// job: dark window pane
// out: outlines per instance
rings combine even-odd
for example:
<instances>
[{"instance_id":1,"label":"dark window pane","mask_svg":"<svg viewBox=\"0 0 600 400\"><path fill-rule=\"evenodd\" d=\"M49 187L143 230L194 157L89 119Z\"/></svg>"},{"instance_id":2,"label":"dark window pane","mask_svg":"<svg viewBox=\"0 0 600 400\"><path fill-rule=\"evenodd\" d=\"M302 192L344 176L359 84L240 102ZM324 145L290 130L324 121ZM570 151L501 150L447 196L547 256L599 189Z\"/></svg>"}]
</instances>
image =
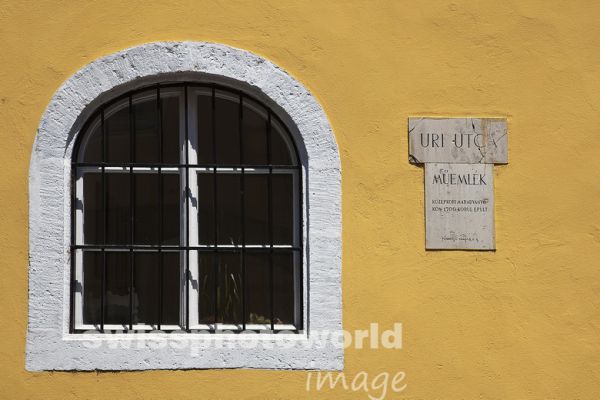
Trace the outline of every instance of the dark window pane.
<instances>
[{"instance_id":1,"label":"dark window pane","mask_svg":"<svg viewBox=\"0 0 600 400\"><path fill-rule=\"evenodd\" d=\"M160 161L159 148L159 133L157 123L157 105L156 90L151 90L142 93L133 97L134 116L135 126L135 162L142 163L157 163Z\"/></svg>"},{"instance_id":2,"label":"dark window pane","mask_svg":"<svg viewBox=\"0 0 600 400\"><path fill-rule=\"evenodd\" d=\"M130 231L131 227L130 218L130 178L128 173L106 173L107 207L106 215L107 221L107 244L128 244L131 242Z\"/></svg>"},{"instance_id":3,"label":"dark window pane","mask_svg":"<svg viewBox=\"0 0 600 400\"><path fill-rule=\"evenodd\" d=\"M244 197L245 203L245 216L246 220L245 225L246 230L245 235L246 244L268 244L269 237L268 224L268 175L262 174L245 174L245 193Z\"/></svg>"},{"instance_id":4,"label":"dark window pane","mask_svg":"<svg viewBox=\"0 0 600 400\"><path fill-rule=\"evenodd\" d=\"M166 163L175 164L180 162L180 122L179 97L166 95L161 92L162 114L162 124L163 146L163 162Z\"/></svg>"},{"instance_id":5,"label":"dark window pane","mask_svg":"<svg viewBox=\"0 0 600 400\"><path fill-rule=\"evenodd\" d=\"M218 322L229 324L242 323L242 297L241 276L240 253L222 253L218 255L219 264L218 277Z\"/></svg>"},{"instance_id":6,"label":"dark window pane","mask_svg":"<svg viewBox=\"0 0 600 400\"><path fill-rule=\"evenodd\" d=\"M271 313L270 306L270 292L269 269L269 253L263 254L258 254L246 253L245 258L245 265L246 271L245 275L246 281L246 324L270 324L270 317Z\"/></svg>"},{"instance_id":7,"label":"dark window pane","mask_svg":"<svg viewBox=\"0 0 600 400\"><path fill-rule=\"evenodd\" d=\"M159 224L160 220L159 201L159 174L150 173L134 174L135 194L135 244L159 244Z\"/></svg>"},{"instance_id":8,"label":"dark window pane","mask_svg":"<svg viewBox=\"0 0 600 400\"><path fill-rule=\"evenodd\" d=\"M212 98L212 91L209 89L205 89L197 98L198 144L197 155L199 164L210 164L215 162L213 151L213 143Z\"/></svg>"},{"instance_id":9,"label":"dark window pane","mask_svg":"<svg viewBox=\"0 0 600 400\"><path fill-rule=\"evenodd\" d=\"M294 324L294 303L295 291L294 278L293 257L293 253L273 253L273 260L274 310L274 324Z\"/></svg>"},{"instance_id":10,"label":"dark window pane","mask_svg":"<svg viewBox=\"0 0 600 400\"><path fill-rule=\"evenodd\" d=\"M162 252L163 262L163 277L162 288L163 292L162 315L162 324L177 325L179 324L180 309L180 298L181 288L180 281L181 273L179 253L171 252Z\"/></svg>"},{"instance_id":11,"label":"dark window pane","mask_svg":"<svg viewBox=\"0 0 600 400\"><path fill-rule=\"evenodd\" d=\"M219 174L217 177L217 194L218 214L217 218L218 230L218 244L241 244L241 207L240 184L240 175L236 174Z\"/></svg>"},{"instance_id":12,"label":"dark window pane","mask_svg":"<svg viewBox=\"0 0 600 400\"><path fill-rule=\"evenodd\" d=\"M84 199L83 208L84 206L83 218L84 244L99 244L103 243L103 220L102 197L102 179L100 173L86 173L83 178L84 194L83 201ZM80 207L80 201L77 201L76 206Z\"/></svg>"},{"instance_id":13,"label":"dark window pane","mask_svg":"<svg viewBox=\"0 0 600 400\"><path fill-rule=\"evenodd\" d=\"M100 324L102 279L103 253L94 251L85 251L83 254L83 310L83 324Z\"/></svg>"},{"instance_id":14,"label":"dark window pane","mask_svg":"<svg viewBox=\"0 0 600 400\"><path fill-rule=\"evenodd\" d=\"M135 255L134 290L133 303L134 307L133 312L134 324L155 324L158 322L159 308L159 257L158 253L149 253L137 252Z\"/></svg>"},{"instance_id":15,"label":"dark window pane","mask_svg":"<svg viewBox=\"0 0 600 400\"><path fill-rule=\"evenodd\" d=\"M130 275L129 252L106 252L106 291L105 324L116 324L129 325L129 320L130 298L129 294L130 284Z\"/></svg>"},{"instance_id":16,"label":"dark window pane","mask_svg":"<svg viewBox=\"0 0 600 400\"><path fill-rule=\"evenodd\" d=\"M181 195L180 182L180 174L164 173L162 174L163 184L163 244L168 245L176 245L180 244L180 220L181 216L180 209L180 199Z\"/></svg>"},{"instance_id":17,"label":"dark window pane","mask_svg":"<svg viewBox=\"0 0 600 400\"><path fill-rule=\"evenodd\" d=\"M240 164L239 134L239 100L237 96L229 93L217 90L216 93L216 134L217 162L220 164Z\"/></svg>"},{"instance_id":18,"label":"dark window pane","mask_svg":"<svg viewBox=\"0 0 600 400\"><path fill-rule=\"evenodd\" d=\"M214 225L215 221L214 202L214 177L212 173L197 173L198 191L198 221L199 243L205 245L214 244Z\"/></svg>"},{"instance_id":19,"label":"dark window pane","mask_svg":"<svg viewBox=\"0 0 600 400\"><path fill-rule=\"evenodd\" d=\"M97 163L102 162L102 132L101 128L100 117L95 117L82 138L81 149L83 153L82 159L81 161L91 163Z\"/></svg>"},{"instance_id":20,"label":"dark window pane","mask_svg":"<svg viewBox=\"0 0 600 400\"><path fill-rule=\"evenodd\" d=\"M134 323L153 325L158 323L160 313L162 312L161 324L179 325L180 283L180 277L179 254L170 252L152 253L136 252L135 257L134 306ZM163 259L162 276L162 283L160 279L159 256ZM162 310L159 309L161 284L162 284Z\"/></svg>"},{"instance_id":21,"label":"dark window pane","mask_svg":"<svg viewBox=\"0 0 600 400\"><path fill-rule=\"evenodd\" d=\"M293 178L291 174L272 174L272 198L273 236L273 240L275 245L293 245L293 194Z\"/></svg>"},{"instance_id":22,"label":"dark window pane","mask_svg":"<svg viewBox=\"0 0 600 400\"><path fill-rule=\"evenodd\" d=\"M249 99L244 98L243 103L242 134L243 132L243 160L245 164L258 165L265 165L268 163L267 150L267 121L266 117L267 113L264 107Z\"/></svg>"},{"instance_id":23,"label":"dark window pane","mask_svg":"<svg viewBox=\"0 0 600 400\"><path fill-rule=\"evenodd\" d=\"M140 173L134 175L135 183L135 244L149 244L158 245L160 241L160 207L159 176L162 180L163 233L163 244L178 245L180 232L179 228L180 218L179 212L180 206L179 175L170 173Z\"/></svg>"},{"instance_id":24,"label":"dark window pane","mask_svg":"<svg viewBox=\"0 0 600 400\"><path fill-rule=\"evenodd\" d=\"M130 130L129 113L128 98L109 108L105 113L105 118L107 149L107 162L114 163L126 163L130 161Z\"/></svg>"},{"instance_id":25,"label":"dark window pane","mask_svg":"<svg viewBox=\"0 0 600 400\"><path fill-rule=\"evenodd\" d=\"M199 316L199 323L204 324L213 324L215 321L215 290L216 286L215 279L215 264L216 256L212 253L198 253L198 265L199 269L198 288L199 302L198 306Z\"/></svg>"},{"instance_id":26,"label":"dark window pane","mask_svg":"<svg viewBox=\"0 0 600 400\"><path fill-rule=\"evenodd\" d=\"M294 165L296 164L291 143L288 146L288 140L291 140L283 126L273 117L272 119L271 138L271 152L272 164L277 165Z\"/></svg>"}]
</instances>

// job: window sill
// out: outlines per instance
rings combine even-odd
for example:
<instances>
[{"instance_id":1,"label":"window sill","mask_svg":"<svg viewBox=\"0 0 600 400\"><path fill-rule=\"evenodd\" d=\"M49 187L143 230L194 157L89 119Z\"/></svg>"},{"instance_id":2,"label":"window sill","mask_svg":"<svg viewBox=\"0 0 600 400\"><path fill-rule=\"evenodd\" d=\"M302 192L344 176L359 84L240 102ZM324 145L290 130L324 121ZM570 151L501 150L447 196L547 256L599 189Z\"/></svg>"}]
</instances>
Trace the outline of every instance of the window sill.
<instances>
[{"instance_id":1,"label":"window sill","mask_svg":"<svg viewBox=\"0 0 600 400\"><path fill-rule=\"evenodd\" d=\"M339 340L332 340L330 335L324 340L309 338L307 333L245 334L216 333L212 334L179 333L101 334L66 334L57 338L51 332L46 331L35 335L29 332L27 369L31 371L54 370L97 370L202 369L221 368L339 370L343 369L343 348ZM37 342L34 349L31 345L30 340Z\"/></svg>"}]
</instances>

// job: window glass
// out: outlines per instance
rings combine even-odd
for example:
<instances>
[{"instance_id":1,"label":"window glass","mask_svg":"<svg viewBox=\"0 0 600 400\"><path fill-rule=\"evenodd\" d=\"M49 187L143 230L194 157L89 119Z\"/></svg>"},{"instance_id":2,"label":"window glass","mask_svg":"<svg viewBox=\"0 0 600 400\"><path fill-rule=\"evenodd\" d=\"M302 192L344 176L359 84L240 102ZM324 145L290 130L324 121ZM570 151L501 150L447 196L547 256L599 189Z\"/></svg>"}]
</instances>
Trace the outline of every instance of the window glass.
<instances>
[{"instance_id":1,"label":"window glass","mask_svg":"<svg viewBox=\"0 0 600 400\"><path fill-rule=\"evenodd\" d=\"M92 121L84 138L83 137L85 151L82 156L80 161L88 163L98 163L102 162L102 139L101 118L97 115Z\"/></svg>"},{"instance_id":2,"label":"window glass","mask_svg":"<svg viewBox=\"0 0 600 400\"><path fill-rule=\"evenodd\" d=\"M273 255L273 285L274 291L273 295L274 313L274 323L279 324L294 324L294 312L295 294L294 273L293 256L293 252L285 253L278 252Z\"/></svg>"},{"instance_id":3,"label":"window glass","mask_svg":"<svg viewBox=\"0 0 600 400\"><path fill-rule=\"evenodd\" d=\"M270 275L269 252L265 254L247 254L245 259L246 277L246 288L247 292L246 297L247 309L246 324L270 324L271 320L270 285Z\"/></svg>"},{"instance_id":4,"label":"window glass","mask_svg":"<svg viewBox=\"0 0 600 400\"><path fill-rule=\"evenodd\" d=\"M179 180L179 174L167 173L146 173L144 174L134 174L133 178L135 187L135 206L134 210L135 216L135 244L158 245L161 241L161 206L162 208L162 244L178 245L180 233L179 222L180 197Z\"/></svg>"},{"instance_id":5,"label":"window glass","mask_svg":"<svg viewBox=\"0 0 600 400\"><path fill-rule=\"evenodd\" d=\"M179 277L180 272L179 259L179 254L175 252L136 252L135 257L133 316L133 324L139 324L158 325L159 321L161 325L177 325L179 321L179 296L180 292ZM162 269L160 263L162 257Z\"/></svg>"},{"instance_id":6,"label":"window glass","mask_svg":"<svg viewBox=\"0 0 600 400\"><path fill-rule=\"evenodd\" d=\"M162 113L161 117L162 125L162 137L163 141L162 146L163 158L163 162L169 164L178 164L180 161L181 146L180 145L181 129L180 114L180 98L176 94L168 93L162 96L163 91L161 91L161 109Z\"/></svg>"},{"instance_id":7,"label":"window glass","mask_svg":"<svg viewBox=\"0 0 600 400\"><path fill-rule=\"evenodd\" d=\"M208 253L204 252L199 254L198 259L199 276L198 281L198 296L199 302L198 306L199 316L198 320L200 324L213 324L215 321L215 301L217 296L215 276L215 272L217 267L216 262L217 258L215 253Z\"/></svg>"},{"instance_id":8,"label":"window glass","mask_svg":"<svg viewBox=\"0 0 600 400\"><path fill-rule=\"evenodd\" d=\"M205 245L212 245L215 241L215 218L216 220L215 207L214 186L215 176L211 173L197 173L198 191L198 217L199 243Z\"/></svg>"},{"instance_id":9,"label":"window glass","mask_svg":"<svg viewBox=\"0 0 600 400\"><path fill-rule=\"evenodd\" d=\"M162 205L163 225L163 245L179 245L181 242L181 208L182 210L181 199L180 174L166 173L162 173L162 193L163 201Z\"/></svg>"},{"instance_id":10,"label":"window glass","mask_svg":"<svg viewBox=\"0 0 600 400\"><path fill-rule=\"evenodd\" d=\"M267 148L267 111L259 104L252 100L244 98L243 103L242 128L243 136L243 154L244 164L255 165L268 165Z\"/></svg>"},{"instance_id":11,"label":"window glass","mask_svg":"<svg viewBox=\"0 0 600 400\"><path fill-rule=\"evenodd\" d=\"M160 206L161 196L164 197L164 193L160 193L159 188L159 174L134 174L133 178L135 187L135 206L134 210L135 216L135 230L135 244L158 244L160 240Z\"/></svg>"},{"instance_id":12,"label":"window glass","mask_svg":"<svg viewBox=\"0 0 600 400\"><path fill-rule=\"evenodd\" d=\"M105 318L104 323L109 324L126 325L130 319L130 280L131 274L129 261L130 253L122 251L120 252L105 251L106 262L105 271L106 292L105 293Z\"/></svg>"},{"instance_id":13,"label":"window glass","mask_svg":"<svg viewBox=\"0 0 600 400\"><path fill-rule=\"evenodd\" d=\"M216 151L217 151L216 158L217 163L224 165L240 164L239 111L239 97L221 90L216 90L215 107Z\"/></svg>"},{"instance_id":14,"label":"window glass","mask_svg":"<svg viewBox=\"0 0 600 400\"><path fill-rule=\"evenodd\" d=\"M197 107L197 127L198 143L197 156L199 164L214 164L216 161L214 152L213 133L216 135L216 132L213 132L213 113L212 89L208 88L199 90L196 95Z\"/></svg>"},{"instance_id":15,"label":"window glass","mask_svg":"<svg viewBox=\"0 0 600 400\"><path fill-rule=\"evenodd\" d=\"M157 99L156 90L149 90L135 96L133 96L133 115L135 130L135 162L140 163L158 163L160 160L160 150L159 139Z\"/></svg>"},{"instance_id":16,"label":"window glass","mask_svg":"<svg viewBox=\"0 0 600 400\"><path fill-rule=\"evenodd\" d=\"M246 244L269 244L269 239L268 184L268 174L245 174L244 179L244 184L245 192L244 196L245 226L245 236Z\"/></svg>"},{"instance_id":17,"label":"window glass","mask_svg":"<svg viewBox=\"0 0 600 400\"><path fill-rule=\"evenodd\" d=\"M272 192L273 236L274 245L293 245L293 211L294 207L293 200L293 179L291 175L287 174L272 174Z\"/></svg>"},{"instance_id":18,"label":"window glass","mask_svg":"<svg viewBox=\"0 0 600 400\"><path fill-rule=\"evenodd\" d=\"M272 118L271 123L271 152L272 164L277 165L296 165L295 158L287 133L284 127L278 122L276 118Z\"/></svg>"},{"instance_id":19,"label":"window glass","mask_svg":"<svg viewBox=\"0 0 600 400\"><path fill-rule=\"evenodd\" d=\"M130 197L130 178L129 174L123 173L105 173L106 189L106 244L129 244L131 241L131 220Z\"/></svg>"},{"instance_id":20,"label":"window glass","mask_svg":"<svg viewBox=\"0 0 600 400\"><path fill-rule=\"evenodd\" d=\"M83 225L84 229L84 241L88 244L100 244L104 242L103 225L103 211L102 188L102 177L100 173L86 173L83 177L83 191L85 202L75 202L80 208L83 203L83 209L84 221Z\"/></svg>"},{"instance_id":21,"label":"window glass","mask_svg":"<svg viewBox=\"0 0 600 400\"><path fill-rule=\"evenodd\" d=\"M180 283L181 279L181 273L180 256L178 252L162 252L163 261L162 284L162 324L169 325L178 325L180 320L180 298L182 291L182 287Z\"/></svg>"},{"instance_id":22,"label":"window glass","mask_svg":"<svg viewBox=\"0 0 600 400\"><path fill-rule=\"evenodd\" d=\"M110 107L105 112L105 124L106 134L105 138L106 144L106 161L110 163L121 164L130 162L130 125L128 100L125 99Z\"/></svg>"},{"instance_id":23,"label":"window glass","mask_svg":"<svg viewBox=\"0 0 600 400\"><path fill-rule=\"evenodd\" d=\"M243 320L242 313L242 278L240 258L239 253L220 253L216 255L218 260L217 305L217 322L225 324L241 324Z\"/></svg>"},{"instance_id":24,"label":"window glass","mask_svg":"<svg viewBox=\"0 0 600 400\"><path fill-rule=\"evenodd\" d=\"M100 324L101 320L100 318L101 308L102 278L103 254L98 251L84 251L83 254L83 314L83 324Z\"/></svg>"},{"instance_id":25,"label":"window glass","mask_svg":"<svg viewBox=\"0 0 600 400\"><path fill-rule=\"evenodd\" d=\"M223 245L237 245L241 244L241 232L242 228L241 217L241 198L240 194L241 186L241 179L239 174L219 174L216 179L217 187L217 211L216 211L218 231L218 244Z\"/></svg>"}]
</instances>

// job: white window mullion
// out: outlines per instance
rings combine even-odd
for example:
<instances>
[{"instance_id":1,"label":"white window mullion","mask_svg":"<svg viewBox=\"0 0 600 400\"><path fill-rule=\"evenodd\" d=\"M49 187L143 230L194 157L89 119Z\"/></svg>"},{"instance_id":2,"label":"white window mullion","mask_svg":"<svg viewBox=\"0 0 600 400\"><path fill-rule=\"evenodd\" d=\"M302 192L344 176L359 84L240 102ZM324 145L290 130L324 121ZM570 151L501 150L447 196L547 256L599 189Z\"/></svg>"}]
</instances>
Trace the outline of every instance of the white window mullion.
<instances>
[{"instance_id":1,"label":"white window mullion","mask_svg":"<svg viewBox=\"0 0 600 400\"><path fill-rule=\"evenodd\" d=\"M189 270L188 291L188 304L186 305L189 309L189 323L190 327L198 326L199 282L198 256L199 252L191 249L188 253ZM187 194L189 205L189 215L187 215L187 223L189 223L189 246L199 246L198 225L198 183L196 170L189 167L188 180L188 186L189 190ZM187 164L198 164L197 152L198 144L198 117L196 112L197 108L197 97L193 88L188 88L188 98L187 100L188 108L187 112L188 140L186 144L189 158Z\"/></svg>"},{"instance_id":2,"label":"white window mullion","mask_svg":"<svg viewBox=\"0 0 600 400\"><path fill-rule=\"evenodd\" d=\"M74 323L75 328L78 329L83 325L83 292L84 288L83 281L83 250L73 250L75 261L75 293L74 300L75 304L74 315L75 320ZM76 193L76 204L71 205L75 208L75 244L84 244L84 239L83 235L84 233L83 226L84 198L83 194L84 190L83 177L84 173L78 170L76 178L76 185L75 189Z\"/></svg>"},{"instance_id":3,"label":"white window mullion","mask_svg":"<svg viewBox=\"0 0 600 400\"><path fill-rule=\"evenodd\" d=\"M180 235L180 246L185 246L187 242L187 205L187 196L186 189L187 185L186 168L179 168L180 180ZM180 292L180 326L185 327L186 321L187 304L186 299L186 293L185 289L188 282L186 275L186 266L188 263L188 252L184 250L180 250L180 286L182 289ZM180 164L187 162L186 157L186 114L184 92L180 91L178 95L179 103L179 141L180 157L179 155Z\"/></svg>"}]
</instances>

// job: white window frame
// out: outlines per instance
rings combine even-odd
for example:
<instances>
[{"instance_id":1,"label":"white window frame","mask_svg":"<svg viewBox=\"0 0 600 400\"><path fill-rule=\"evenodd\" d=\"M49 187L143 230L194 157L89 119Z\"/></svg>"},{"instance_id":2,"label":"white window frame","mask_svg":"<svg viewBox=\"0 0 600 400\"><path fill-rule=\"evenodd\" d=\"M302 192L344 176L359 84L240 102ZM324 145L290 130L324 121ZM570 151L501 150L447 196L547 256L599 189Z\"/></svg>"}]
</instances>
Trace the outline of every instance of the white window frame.
<instances>
[{"instance_id":1,"label":"white window frame","mask_svg":"<svg viewBox=\"0 0 600 400\"><path fill-rule=\"evenodd\" d=\"M212 43L192 42L162 42L146 44L98 59L83 68L65 82L55 94L41 120L33 149L30 170L29 324L27 337L26 366L27 370L120 370L214 368L322 369L339 370L343 368L343 348L340 344L341 314L341 181L339 153L330 125L320 105L304 86L271 62L246 51ZM299 152L302 166L302 216L304 331L300 334L235 335L218 333L210 336L219 344L206 346L206 334L187 333L95 334L69 334L70 255L70 182L73 145L82 128L83 123L101 103L136 88L163 81L191 81L195 80L233 86L244 85L244 89L276 111L290 129ZM315 335L330 339L313 342ZM247 346L258 337L259 346Z\"/></svg>"}]
</instances>

